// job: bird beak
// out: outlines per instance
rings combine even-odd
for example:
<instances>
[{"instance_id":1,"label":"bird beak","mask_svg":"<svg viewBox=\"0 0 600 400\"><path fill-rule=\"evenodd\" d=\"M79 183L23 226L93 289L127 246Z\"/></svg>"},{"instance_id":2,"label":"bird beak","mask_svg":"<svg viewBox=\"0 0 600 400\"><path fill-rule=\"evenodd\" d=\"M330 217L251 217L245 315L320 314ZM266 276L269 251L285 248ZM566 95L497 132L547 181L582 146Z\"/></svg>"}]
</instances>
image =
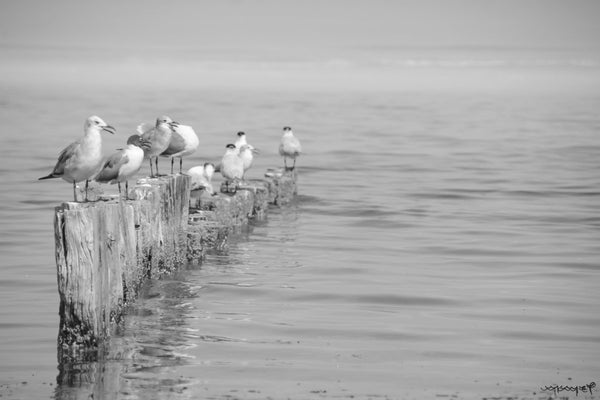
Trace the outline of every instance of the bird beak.
<instances>
[{"instance_id":1,"label":"bird beak","mask_svg":"<svg viewBox=\"0 0 600 400\"><path fill-rule=\"evenodd\" d=\"M172 129L176 128L181 124L177 123L179 122L173 121L169 123L169 125L171 128Z\"/></svg>"},{"instance_id":2,"label":"bird beak","mask_svg":"<svg viewBox=\"0 0 600 400\"><path fill-rule=\"evenodd\" d=\"M137 146L146 151L150 149L151 147L151 141L145 139L141 139L141 137L137 144Z\"/></svg>"},{"instance_id":3,"label":"bird beak","mask_svg":"<svg viewBox=\"0 0 600 400\"><path fill-rule=\"evenodd\" d=\"M251 149L252 153L256 154L260 154L260 150L256 148L253 148Z\"/></svg>"},{"instance_id":4,"label":"bird beak","mask_svg":"<svg viewBox=\"0 0 600 400\"><path fill-rule=\"evenodd\" d=\"M102 131L103 130L109 133L114 134L115 134L116 130L115 128L109 125L105 125L107 126L102 127Z\"/></svg>"}]
</instances>

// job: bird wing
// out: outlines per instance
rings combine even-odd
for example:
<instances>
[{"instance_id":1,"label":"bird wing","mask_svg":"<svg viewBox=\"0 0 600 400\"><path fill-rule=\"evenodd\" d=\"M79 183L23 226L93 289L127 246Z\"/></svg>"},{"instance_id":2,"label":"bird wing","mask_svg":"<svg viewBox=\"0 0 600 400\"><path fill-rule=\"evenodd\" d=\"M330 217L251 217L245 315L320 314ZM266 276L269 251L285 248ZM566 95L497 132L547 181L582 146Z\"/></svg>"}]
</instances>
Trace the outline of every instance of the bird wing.
<instances>
[{"instance_id":1,"label":"bird wing","mask_svg":"<svg viewBox=\"0 0 600 400\"><path fill-rule=\"evenodd\" d=\"M108 182L117 178L121 166L129 161L129 157L123 152L118 152L110 156L105 162L101 170L96 177L95 180L99 182Z\"/></svg>"},{"instance_id":2,"label":"bird wing","mask_svg":"<svg viewBox=\"0 0 600 400\"><path fill-rule=\"evenodd\" d=\"M196 135L196 134L192 127L188 125L178 125L175 129L175 131L183 136L187 136Z\"/></svg>"},{"instance_id":3,"label":"bird wing","mask_svg":"<svg viewBox=\"0 0 600 400\"><path fill-rule=\"evenodd\" d=\"M171 136L171 141L170 139L169 145L166 150L161 153L162 156L170 156L174 154L178 153L184 150L186 145L184 138L177 132L173 132Z\"/></svg>"},{"instance_id":4,"label":"bird wing","mask_svg":"<svg viewBox=\"0 0 600 400\"><path fill-rule=\"evenodd\" d=\"M301 149L301 145L299 141L296 137L293 137L293 141L292 143L295 149L295 153L298 154L300 154L302 150Z\"/></svg>"},{"instance_id":5,"label":"bird wing","mask_svg":"<svg viewBox=\"0 0 600 400\"><path fill-rule=\"evenodd\" d=\"M210 185L205 179L201 178L200 179L193 182L192 182L190 190L196 190L205 188L209 186Z\"/></svg>"},{"instance_id":6,"label":"bird wing","mask_svg":"<svg viewBox=\"0 0 600 400\"><path fill-rule=\"evenodd\" d=\"M155 124L145 122L138 125L136 129L138 133L142 135L147 132L151 130L155 127Z\"/></svg>"},{"instance_id":7,"label":"bird wing","mask_svg":"<svg viewBox=\"0 0 600 400\"><path fill-rule=\"evenodd\" d=\"M280 155L284 156L285 154L298 156L301 152L301 147L300 143L298 139L294 137L289 137L282 140L280 145L279 150Z\"/></svg>"},{"instance_id":8,"label":"bird wing","mask_svg":"<svg viewBox=\"0 0 600 400\"><path fill-rule=\"evenodd\" d=\"M58 160L51 175L62 176L66 165L72 157L76 154L79 149L81 145L79 141L77 141L72 143L64 149L63 149L59 155Z\"/></svg>"}]
</instances>

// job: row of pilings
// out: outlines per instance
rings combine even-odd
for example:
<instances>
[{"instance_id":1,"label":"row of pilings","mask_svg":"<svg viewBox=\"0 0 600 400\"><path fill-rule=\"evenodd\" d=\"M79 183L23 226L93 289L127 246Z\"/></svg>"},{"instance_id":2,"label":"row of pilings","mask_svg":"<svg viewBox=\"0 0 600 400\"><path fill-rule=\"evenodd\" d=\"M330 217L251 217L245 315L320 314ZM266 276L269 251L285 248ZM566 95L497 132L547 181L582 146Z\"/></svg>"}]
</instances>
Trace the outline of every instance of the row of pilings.
<instances>
[{"instance_id":1,"label":"row of pilings","mask_svg":"<svg viewBox=\"0 0 600 400\"><path fill-rule=\"evenodd\" d=\"M267 170L264 179L244 182L215 195L206 192L190 190L191 178L183 174L140 179L133 189L131 200L113 199L82 203L68 202L56 207L54 223L58 289L60 300L60 320L58 340L59 359L94 359L99 349L107 340L126 312L127 306L137 299L142 284L149 278L157 279L173 272L187 263L200 263L207 250L224 248L232 232L250 221L264 219L270 207L285 204L293 199L297 192L295 171L279 170Z\"/></svg>"}]
</instances>

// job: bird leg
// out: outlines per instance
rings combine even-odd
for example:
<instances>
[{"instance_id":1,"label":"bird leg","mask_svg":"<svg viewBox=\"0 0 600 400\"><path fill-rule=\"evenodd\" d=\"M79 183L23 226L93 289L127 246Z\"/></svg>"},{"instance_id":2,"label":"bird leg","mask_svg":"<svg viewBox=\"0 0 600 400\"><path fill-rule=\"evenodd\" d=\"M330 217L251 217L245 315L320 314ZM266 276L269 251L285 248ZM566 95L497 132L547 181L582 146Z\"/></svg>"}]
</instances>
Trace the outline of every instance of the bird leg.
<instances>
[{"instance_id":1,"label":"bird leg","mask_svg":"<svg viewBox=\"0 0 600 400\"><path fill-rule=\"evenodd\" d=\"M182 157L179 158L180 164L180 174L182 174Z\"/></svg>"},{"instance_id":2,"label":"bird leg","mask_svg":"<svg viewBox=\"0 0 600 400\"><path fill-rule=\"evenodd\" d=\"M77 183L73 182L73 190L74 202L77 202L76 188L76 184Z\"/></svg>"},{"instance_id":3,"label":"bird leg","mask_svg":"<svg viewBox=\"0 0 600 400\"><path fill-rule=\"evenodd\" d=\"M284 169L287 170L287 157L284 156Z\"/></svg>"},{"instance_id":4,"label":"bird leg","mask_svg":"<svg viewBox=\"0 0 600 400\"><path fill-rule=\"evenodd\" d=\"M154 177L153 168L152 161L152 157L149 158L150 168L151 173L150 176L151 178Z\"/></svg>"},{"instance_id":5,"label":"bird leg","mask_svg":"<svg viewBox=\"0 0 600 400\"><path fill-rule=\"evenodd\" d=\"M159 177L160 175L158 169L158 157L157 155L155 159L156 173L156 177Z\"/></svg>"},{"instance_id":6,"label":"bird leg","mask_svg":"<svg viewBox=\"0 0 600 400\"><path fill-rule=\"evenodd\" d=\"M174 159L174 157L171 157L171 175L173 175Z\"/></svg>"},{"instance_id":7,"label":"bird leg","mask_svg":"<svg viewBox=\"0 0 600 400\"><path fill-rule=\"evenodd\" d=\"M86 202L90 201L88 199L88 188L89 180L86 179L85 184L85 200Z\"/></svg>"},{"instance_id":8,"label":"bird leg","mask_svg":"<svg viewBox=\"0 0 600 400\"><path fill-rule=\"evenodd\" d=\"M295 168L296 157L295 159L294 157L293 161L293 165L291 169L294 170Z\"/></svg>"},{"instance_id":9,"label":"bird leg","mask_svg":"<svg viewBox=\"0 0 600 400\"><path fill-rule=\"evenodd\" d=\"M120 182L117 182L119 194L119 198L123 197L121 195L121 187Z\"/></svg>"},{"instance_id":10,"label":"bird leg","mask_svg":"<svg viewBox=\"0 0 600 400\"><path fill-rule=\"evenodd\" d=\"M129 200L129 197L128 192L129 194L128 187L128 182L126 179L125 184L125 192L126 190L125 196L126 200Z\"/></svg>"}]
</instances>

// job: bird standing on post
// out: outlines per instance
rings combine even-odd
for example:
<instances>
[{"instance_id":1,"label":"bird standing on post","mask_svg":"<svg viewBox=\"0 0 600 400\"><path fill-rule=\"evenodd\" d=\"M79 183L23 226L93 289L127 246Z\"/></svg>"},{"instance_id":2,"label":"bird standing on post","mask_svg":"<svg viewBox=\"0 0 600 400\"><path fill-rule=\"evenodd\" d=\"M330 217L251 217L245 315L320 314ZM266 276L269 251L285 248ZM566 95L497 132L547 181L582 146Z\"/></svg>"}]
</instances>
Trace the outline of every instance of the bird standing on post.
<instances>
[{"instance_id":1,"label":"bird standing on post","mask_svg":"<svg viewBox=\"0 0 600 400\"><path fill-rule=\"evenodd\" d=\"M144 157L144 151L150 149L151 145L150 141L144 139L139 135L131 135L127 141L127 147L111 155L104 163L102 169L94 179L98 182L105 183L110 182L111 184L118 183L119 195L121 195L121 182L125 181L125 198L128 199L128 179L137 173L141 167Z\"/></svg>"},{"instance_id":2,"label":"bird standing on post","mask_svg":"<svg viewBox=\"0 0 600 400\"><path fill-rule=\"evenodd\" d=\"M240 130L237 134L238 138L237 138L235 143L235 147L239 149L242 146L248 144L245 132L241 131Z\"/></svg>"},{"instance_id":3,"label":"bird standing on post","mask_svg":"<svg viewBox=\"0 0 600 400\"><path fill-rule=\"evenodd\" d=\"M243 161L239 156L239 151L234 144L227 144L226 147L226 151L221 161L220 167L220 171L222 175L226 180L227 187L231 181L235 182L242 179L244 174Z\"/></svg>"},{"instance_id":4,"label":"bird standing on post","mask_svg":"<svg viewBox=\"0 0 600 400\"><path fill-rule=\"evenodd\" d=\"M237 134L238 137L235 143L235 147L239 150L239 156L242 158L244 166L244 173L251 167L253 160L254 154L258 154L260 152L253 146L247 142L247 136L244 131L239 131Z\"/></svg>"},{"instance_id":5,"label":"bird standing on post","mask_svg":"<svg viewBox=\"0 0 600 400\"><path fill-rule=\"evenodd\" d=\"M214 193L211 180L215 170L214 164L207 162L202 165L190 168L186 173L191 176L191 190L198 190L202 189L210 194Z\"/></svg>"},{"instance_id":6,"label":"bird standing on post","mask_svg":"<svg viewBox=\"0 0 600 400\"><path fill-rule=\"evenodd\" d=\"M301 146L299 141L294 135L292 131L291 127L287 126L283 128L283 133L280 144L279 149L279 153L284 159L284 166L286 170L288 170L287 163L287 158L293 159L293 165L289 170L293 170L295 167L296 158L301 154Z\"/></svg>"},{"instance_id":7,"label":"bird standing on post","mask_svg":"<svg viewBox=\"0 0 600 400\"><path fill-rule=\"evenodd\" d=\"M253 162L253 152L255 151L250 145L246 144L243 144L238 150L239 154L237 155L241 158L243 166L244 176L245 176L246 171L250 168Z\"/></svg>"},{"instance_id":8,"label":"bird standing on post","mask_svg":"<svg viewBox=\"0 0 600 400\"><path fill-rule=\"evenodd\" d=\"M162 116L156 119L156 124L153 126L145 123L141 124L137 127L137 131L142 135L142 139L150 141L151 145L150 149L145 152L145 156L150 162L151 177L159 176L158 167L158 156L166 150L170 142L174 126L179 125L167 116ZM155 158L156 172L155 176L152 167L152 159Z\"/></svg>"},{"instance_id":9,"label":"bird standing on post","mask_svg":"<svg viewBox=\"0 0 600 400\"><path fill-rule=\"evenodd\" d=\"M173 123L173 132L168 147L161 154L162 157L171 157L171 174L173 174L173 168L174 158L178 156L180 163L180 173L182 173L182 158L195 152L199 145L199 139L195 132L191 126Z\"/></svg>"},{"instance_id":10,"label":"bird standing on post","mask_svg":"<svg viewBox=\"0 0 600 400\"><path fill-rule=\"evenodd\" d=\"M76 187L76 183L85 181L85 199L87 202L88 196L88 186L89 180L97 173L101 166L102 158L102 140L100 132L104 131L114 134L115 128L107 124L100 118L96 116L91 116L86 121L84 125L84 137L72 143L61 152L57 162L53 170L49 175L39 178L39 180L54 178L60 178L73 184L73 193L74 201L77 202Z\"/></svg>"}]
</instances>

